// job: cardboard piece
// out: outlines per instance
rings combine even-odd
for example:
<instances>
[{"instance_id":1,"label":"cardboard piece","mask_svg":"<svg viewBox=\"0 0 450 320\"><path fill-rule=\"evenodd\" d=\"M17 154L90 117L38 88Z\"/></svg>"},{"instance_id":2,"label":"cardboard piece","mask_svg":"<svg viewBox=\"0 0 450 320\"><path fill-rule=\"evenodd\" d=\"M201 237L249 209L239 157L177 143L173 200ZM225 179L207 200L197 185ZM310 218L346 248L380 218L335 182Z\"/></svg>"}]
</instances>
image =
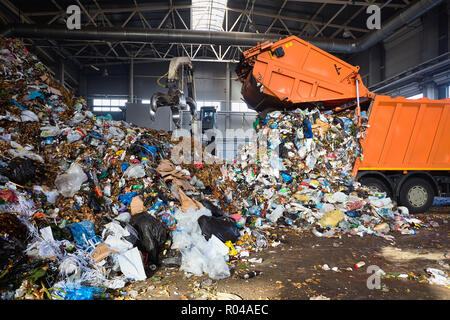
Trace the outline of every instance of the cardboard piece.
<instances>
[{"instance_id":1,"label":"cardboard piece","mask_svg":"<svg viewBox=\"0 0 450 320\"><path fill-rule=\"evenodd\" d=\"M55 88L51 87L49 87L48 90L50 93L55 94L61 96L62 96L62 95L61 91Z\"/></svg>"},{"instance_id":2,"label":"cardboard piece","mask_svg":"<svg viewBox=\"0 0 450 320\"><path fill-rule=\"evenodd\" d=\"M146 211L146 206L145 208L144 203L140 196L136 196L135 198L134 196L130 204L131 211L131 215L133 215Z\"/></svg>"},{"instance_id":3,"label":"cardboard piece","mask_svg":"<svg viewBox=\"0 0 450 320\"><path fill-rule=\"evenodd\" d=\"M164 181L173 181L176 185L181 187L185 190L191 190L193 189L192 185L188 181L189 177L179 170L176 169L175 165L170 162L171 161L163 158L160 163L156 169L159 175L160 174Z\"/></svg>"},{"instance_id":4,"label":"cardboard piece","mask_svg":"<svg viewBox=\"0 0 450 320\"><path fill-rule=\"evenodd\" d=\"M321 137L323 138L331 126L327 123L322 121L319 119L318 120L317 118L316 123L311 126L314 133L318 132Z\"/></svg>"},{"instance_id":5,"label":"cardboard piece","mask_svg":"<svg viewBox=\"0 0 450 320\"><path fill-rule=\"evenodd\" d=\"M181 206L182 211L186 213L189 208L189 207L193 207L196 210L198 210L204 206L199 202L194 199L189 198L182 190L179 186L178 188L178 191L180 196Z\"/></svg>"},{"instance_id":6,"label":"cardboard piece","mask_svg":"<svg viewBox=\"0 0 450 320\"><path fill-rule=\"evenodd\" d=\"M108 247L106 243L100 243L92 252L91 254L93 259L95 263L98 263L109 256L111 253L118 254L118 252L113 250Z\"/></svg>"}]
</instances>

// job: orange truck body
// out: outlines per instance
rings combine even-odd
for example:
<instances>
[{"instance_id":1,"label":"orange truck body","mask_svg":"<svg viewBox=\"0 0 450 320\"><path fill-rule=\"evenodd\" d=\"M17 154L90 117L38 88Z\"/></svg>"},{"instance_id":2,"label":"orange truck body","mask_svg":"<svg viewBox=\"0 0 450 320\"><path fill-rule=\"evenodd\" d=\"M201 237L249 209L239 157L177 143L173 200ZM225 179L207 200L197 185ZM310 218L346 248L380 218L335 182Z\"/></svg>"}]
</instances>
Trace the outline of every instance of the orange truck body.
<instances>
[{"instance_id":1,"label":"orange truck body","mask_svg":"<svg viewBox=\"0 0 450 320\"><path fill-rule=\"evenodd\" d=\"M361 126L361 110L368 112L368 128L360 141L363 150L362 159L357 159L352 172L354 177L363 184L376 191L385 192L412 212L424 212L430 208L436 195L450 196L450 99L436 100L423 99L411 100L403 97L393 98L372 93L364 85L359 74L359 67L353 66L326 52L294 36L290 36L275 43L267 41L244 52L236 69L237 77L242 83L241 93L248 106L264 115L269 111L317 107L337 112L356 107L358 118L358 126Z\"/></svg>"},{"instance_id":2,"label":"orange truck body","mask_svg":"<svg viewBox=\"0 0 450 320\"><path fill-rule=\"evenodd\" d=\"M382 95L376 95L369 111L369 117L367 133L361 143L363 150L363 158L356 161L354 169L354 176L359 171L366 170L389 171L410 171L425 170L446 171L450 170L450 99L436 100L431 100L427 98L412 100L401 97L393 98Z\"/></svg>"},{"instance_id":3,"label":"orange truck body","mask_svg":"<svg viewBox=\"0 0 450 320\"><path fill-rule=\"evenodd\" d=\"M450 99L438 100L421 99L410 100L403 97L393 98L386 96L373 94L364 85L359 74L359 69L295 36L291 36L274 43L267 41L244 52L241 64L237 71L239 79L243 82L242 95L251 108L256 110L293 108L317 102L325 106L340 106L355 100L357 96L371 100L371 106L369 112L369 128L366 136L362 141L364 156L362 161L358 160L355 165L354 176L361 170L450 170ZM276 52L282 48L281 54Z\"/></svg>"},{"instance_id":4,"label":"orange truck body","mask_svg":"<svg viewBox=\"0 0 450 320\"><path fill-rule=\"evenodd\" d=\"M275 104L279 106L288 108L294 105L305 103L319 102L326 106L340 105L349 101L354 100L357 95L356 79L358 81L359 97L369 97L373 95L364 85L359 74L359 67L355 67L295 36L291 36L274 43L266 42L243 52L243 59L248 65L242 66L237 70L238 76L243 83L241 92L248 105L257 111L269 108ZM277 56L278 51L283 54ZM255 86L256 82L260 85Z\"/></svg>"}]
</instances>

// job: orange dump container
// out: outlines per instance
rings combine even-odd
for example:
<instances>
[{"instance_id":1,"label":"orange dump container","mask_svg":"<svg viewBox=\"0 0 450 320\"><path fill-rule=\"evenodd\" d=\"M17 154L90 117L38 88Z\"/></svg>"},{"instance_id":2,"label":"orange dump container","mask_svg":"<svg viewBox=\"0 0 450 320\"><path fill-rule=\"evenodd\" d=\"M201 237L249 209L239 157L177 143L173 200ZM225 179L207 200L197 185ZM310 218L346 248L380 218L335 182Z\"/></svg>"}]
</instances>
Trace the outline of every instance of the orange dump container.
<instances>
[{"instance_id":1,"label":"orange dump container","mask_svg":"<svg viewBox=\"0 0 450 320\"><path fill-rule=\"evenodd\" d=\"M377 94L369 111L369 126L367 134L361 143L363 150L363 160L355 162L354 174L363 170L387 171L432 170L443 171L450 170L450 99L432 100L425 98L414 100L407 99L403 97L394 98Z\"/></svg>"},{"instance_id":2,"label":"orange dump container","mask_svg":"<svg viewBox=\"0 0 450 320\"><path fill-rule=\"evenodd\" d=\"M333 106L342 104L356 99L357 95L356 80L358 80L359 97L368 97L372 95L362 82L359 72L359 67L351 65L342 60L295 36L290 36L275 43L267 42L254 47L244 52L243 57L236 71L243 84L241 92L245 100L250 107L258 111L274 108L283 108L296 107L304 103L319 102L326 106Z\"/></svg>"}]
</instances>

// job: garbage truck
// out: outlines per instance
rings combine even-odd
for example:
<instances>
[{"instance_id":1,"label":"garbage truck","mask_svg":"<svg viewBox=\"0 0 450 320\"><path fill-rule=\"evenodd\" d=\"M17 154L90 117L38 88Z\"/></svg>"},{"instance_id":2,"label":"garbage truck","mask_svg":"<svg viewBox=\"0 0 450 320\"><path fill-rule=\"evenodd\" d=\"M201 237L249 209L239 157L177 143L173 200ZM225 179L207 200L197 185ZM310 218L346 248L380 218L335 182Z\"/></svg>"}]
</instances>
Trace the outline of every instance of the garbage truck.
<instances>
[{"instance_id":1,"label":"garbage truck","mask_svg":"<svg viewBox=\"0 0 450 320\"><path fill-rule=\"evenodd\" d=\"M361 116L365 119L366 130L360 141L363 153L354 164L353 175L360 183L375 191L384 192L399 204L408 208L411 213L425 212L431 207L436 196L450 197L450 99L432 100L425 98L412 100L401 97L392 97L373 93L362 82L358 66L354 66L295 36L290 36L275 42L266 41L244 51L236 68L237 77L242 84L241 93L248 106L259 113L259 117L263 119L268 112L317 107L322 110L331 110L336 113L351 109L356 111L358 126L361 131Z\"/></svg>"}]
</instances>

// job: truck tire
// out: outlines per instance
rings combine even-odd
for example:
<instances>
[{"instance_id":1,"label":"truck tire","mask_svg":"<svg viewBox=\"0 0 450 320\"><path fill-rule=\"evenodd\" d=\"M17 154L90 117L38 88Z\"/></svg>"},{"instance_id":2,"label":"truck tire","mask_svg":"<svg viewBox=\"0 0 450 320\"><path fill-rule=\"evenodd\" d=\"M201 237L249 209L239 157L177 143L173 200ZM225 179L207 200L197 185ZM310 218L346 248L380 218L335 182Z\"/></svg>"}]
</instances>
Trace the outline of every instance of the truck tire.
<instances>
[{"instance_id":1,"label":"truck tire","mask_svg":"<svg viewBox=\"0 0 450 320\"><path fill-rule=\"evenodd\" d=\"M399 201L400 204L408 208L410 213L423 213L427 211L432 206L435 194L431 185L428 181L420 178L411 178L405 182L402 186L400 190Z\"/></svg>"},{"instance_id":2,"label":"truck tire","mask_svg":"<svg viewBox=\"0 0 450 320\"><path fill-rule=\"evenodd\" d=\"M383 183L381 179L374 177L363 177L360 181L361 184L367 187L372 191L377 192L386 192L387 196L390 197L391 195L391 191L384 181Z\"/></svg>"}]
</instances>

